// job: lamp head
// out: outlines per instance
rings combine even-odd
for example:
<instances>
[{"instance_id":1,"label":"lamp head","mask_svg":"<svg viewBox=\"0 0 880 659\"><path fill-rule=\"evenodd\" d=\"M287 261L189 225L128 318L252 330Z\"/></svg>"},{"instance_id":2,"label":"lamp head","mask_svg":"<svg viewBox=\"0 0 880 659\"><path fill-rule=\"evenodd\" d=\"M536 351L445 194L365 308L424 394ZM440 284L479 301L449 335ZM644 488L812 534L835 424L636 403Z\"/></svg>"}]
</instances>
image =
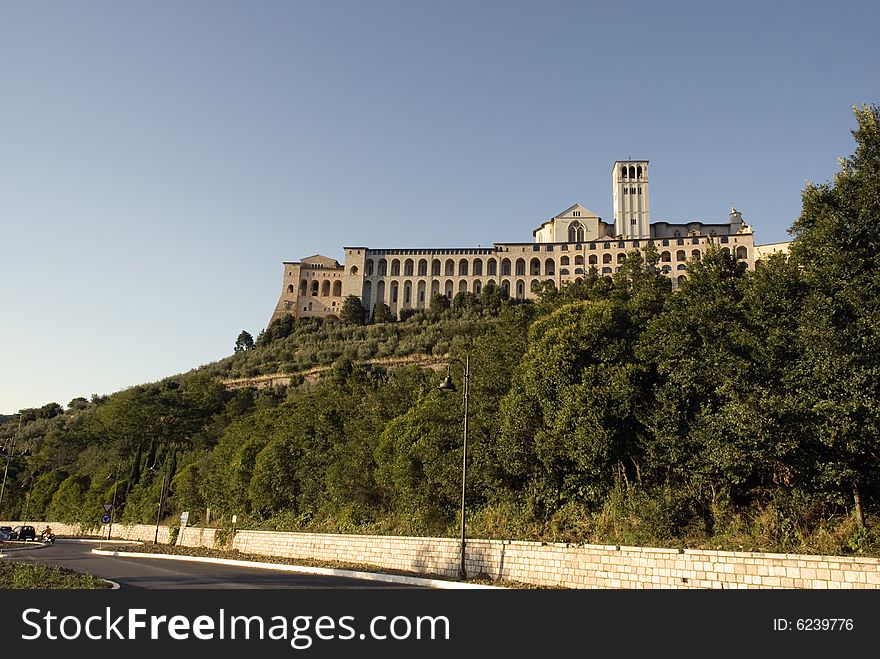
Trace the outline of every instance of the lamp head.
<instances>
[{"instance_id":1,"label":"lamp head","mask_svg":"<svg viewBox=\"0 0 880 659\"><path fill-rule=\"evenodd\" d=\"M438 388L443 391L457 392L457 388L449 375L448 374Z\"/></svg>"}]
</instances>

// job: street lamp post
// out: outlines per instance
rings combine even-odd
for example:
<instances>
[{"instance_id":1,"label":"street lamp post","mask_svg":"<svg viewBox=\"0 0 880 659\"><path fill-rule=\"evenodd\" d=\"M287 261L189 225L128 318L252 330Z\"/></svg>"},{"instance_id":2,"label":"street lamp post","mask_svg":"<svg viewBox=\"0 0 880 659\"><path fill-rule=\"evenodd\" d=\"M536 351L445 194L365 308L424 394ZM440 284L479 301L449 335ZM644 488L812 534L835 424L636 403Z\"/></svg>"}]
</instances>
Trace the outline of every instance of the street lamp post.
<instances>
[{"instance_id":1,"label":"street lamp post","mask_svg":"<svg viewBox=\"0 0 880 659\"><path fill-rule=\"evenodd\" d=\"M162 508L164 500L164 494L167 474L168 456L166 456L162 466L163 472L163 478L160 490L160 495L155 528L154 541L154 545L158 543L158 534ZM155 467L155 462L153 466L151 470Z\"/></svg>"},{"instance_id":2,"label":"street lamp post","mask_svg":"<svg viewBox=\"0 0 880 659\"><path fill-rule=\"evenodd\" d=\"M117 467L113 477L114 477L114 487L111 506L110 511L110 520L108 530L108 534L107 539L110 540L111 536L115 512L115 508L118 484L118 477L120 466L118 463Z\"/></svg>"},{"instance_id":3,"label":"street lamp post","mask_svg":"<svg viewBox=\"0 0 880 659\"><path fill-rule=\"evenodd\" d=\"M463 397L464 401L464 421L462 467L461 502L461 554L459 572L459 577L464 581L467 577L465 561L466 557L465 522L465 506L466 484L467 458L468 420L469 388L469 354L465 353L465 362L458 359L452 361L463 365L464 371ZM458 391L451 377L451 362L449 363L447 376L439 386L440 390L453 392Z\"/></svg>"},{"instance_id":4,"label":"street lamp post","mask_svg":"<svg viewBox=\"0 0 880 659\"><path fill-rule=\"evenodd\" d=\"M15 451L16 441L21 429L22 416L20 411L19 416L18 430L12 438L10 447L7 450L6 446L0 447L0 455L6 455L7 457L2 483L0 486L0 506L2 506L3 497L5 489L9 467ZM26 448L22 453L23 458L31 455L30 449Z\"/></svg>"}]
</instances>

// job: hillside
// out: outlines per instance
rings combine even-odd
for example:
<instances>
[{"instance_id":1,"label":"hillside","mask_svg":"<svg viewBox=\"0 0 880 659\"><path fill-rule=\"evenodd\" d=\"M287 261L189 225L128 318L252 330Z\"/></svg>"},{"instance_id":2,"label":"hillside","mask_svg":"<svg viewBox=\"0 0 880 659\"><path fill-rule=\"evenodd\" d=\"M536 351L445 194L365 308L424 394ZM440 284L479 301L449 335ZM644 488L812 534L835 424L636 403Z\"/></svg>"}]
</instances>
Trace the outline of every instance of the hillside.
<instances>
[{"instance_id":1,"label":"hillside","mask_svg":"<svg viewBox=\"0 0 880 659\"><path fill-rule=\"evenodd\" d=\"M25 410L18 448L31 447L33 456L12 458L0 516L96 523L104 502L116 501L117 514L126 521L148 523L189 510L191 521L227 525L235 513L241 527L344 532L454 535L460 506L463 414L461 359L470 358L467 495L468 533L473 536L619 544L685 546L811 553L880 553L880 450L880 321L880 132L877 107L858 110L857 150L831 184L807 187L790 257L775 254L753 271L717 245L687 265L687 281L673 293L653 247L631 252L612 278L592 272L581 283L541 289L538 304L512 302L487 286L480 297L465 295L400 321L332 323L286 319L267 328L253 343L240 338L231 357L177 376L100 398ZM437 389L444 364L451 364L459 394ZM0 424L0 441L15 435L17 418Z\"/></svg>"}]
</instances>

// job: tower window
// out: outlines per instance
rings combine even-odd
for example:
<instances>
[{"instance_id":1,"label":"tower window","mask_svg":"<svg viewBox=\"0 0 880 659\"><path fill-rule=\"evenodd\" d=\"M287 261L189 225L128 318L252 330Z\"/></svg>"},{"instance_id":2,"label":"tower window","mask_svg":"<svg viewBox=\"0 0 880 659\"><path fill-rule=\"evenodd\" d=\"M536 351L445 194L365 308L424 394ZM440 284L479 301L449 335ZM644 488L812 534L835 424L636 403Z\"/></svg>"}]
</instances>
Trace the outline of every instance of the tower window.
<instances>
[{"instance_id":1,"label":"tower window","mask_svg":"<svg viewBox=\"0 0 880 659\"><path fill-rule=\"evenodd\" d=\"M636 218L632 218L631 221L631 225L634 226L637 224Z\"/></svg>"},{"instance_id":2,"label":"tower window","mask_svg":"<svg viewBox=\"0 0 880 659\"><path fill-rule=\"evenodd\" d=\"M578 217L580 217L580 211L574 211L573 214L573 216Z\"/></svg>"}]
</instances>

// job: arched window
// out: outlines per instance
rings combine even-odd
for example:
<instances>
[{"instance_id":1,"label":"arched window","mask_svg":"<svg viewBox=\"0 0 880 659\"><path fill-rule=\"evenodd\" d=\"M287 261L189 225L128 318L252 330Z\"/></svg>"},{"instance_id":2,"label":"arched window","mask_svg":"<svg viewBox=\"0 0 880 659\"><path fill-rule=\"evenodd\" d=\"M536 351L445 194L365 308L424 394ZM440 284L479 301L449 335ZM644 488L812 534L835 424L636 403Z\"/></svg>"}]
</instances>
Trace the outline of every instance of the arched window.
<instances>
[{"instance_id":1,"label":"arched window","mask_svg":"<svg viewBox=\"0 0 880 659\"><path fill-rule=\"evenodd\" d=\"M532 258L530 262L530 274L533 276L540 276L541 272L541 267L540 260L536 258Z\"/></svg>"},{"instance_id":2,"label":"arched window","mask_svg":"<svg viewBox=\"0 0 880 659\"><path fill-rule=\"evenodd\" d=\"M574 221L569 225L568 232L568 242L584 242L584 228L582 224L578 221Z\"/></svg>"},{"instance_id":3,"label":"arched window","mask_svg":"<svg viewBox=\"0 0 880 659\"><path fill-rule=\"evenodd\" d=\"M501 275L503 276L511 274L511 263L509 259L506 258L501 261ZM490 274L494 274L491 271ZM508 292L509 290L509 284L508 286Z\"/></svg>"},{"instance_id":4,"label":"arched window","mask_svg":"<svg viewBox=\"0 0 880 659\"><path fill-rule=\"evenodd\" d=\"M700 260L701 256L701 254L699 250L692 250L691 254L691 258L694 260Z\"/></svg>"},{"instance_id":5,"label":"arched window","mask_svg":"<svg viewBox=\"0 0 880 659\"><path fill-rule=\"evenodd\" d=\"M565 276L569 275L569 270L566 268L562 268L560 271L561 276Z\"/></svg>"},{"instance_id":6,"label":"arched window","mask_svg":"<svg viewBox=\"0 0 880 659\"><path fill-rule=\"evenodd\" d=\"M412 276L413 274L414 263L412 259L407 259L404 263L404 276Z\"/></svg>"},{"instance_id":7,"label":"arched window","mask_svg":"<svg viewBox=\"0 0 880 659\"><path fill-rule=\"evenodd\" d=\"M342 293L342 282L338 280L333 283L333 291L332 293L334 297L340 297Z\"/></svg>"},{"instance_id":8,"label":"arched window","mask_svg":"<svg viewBox=\"0 0 880 659\"><path fill-rule=\"evenodd\" d=\"M492 276L497 276L497 261L493 258L488 260L487 265L487 275Z\"/></svg>"},{"instance_id":9,"label":"arched window","mask_svg":"<svg viewBox=\"0 0 880 659\"><path fill-rule=\"evenodd\" d=\"M610 264L612 261L612 257L610 254L606 253L607 254L603 254L603 256L602 260L603 264Z\"/></svg>"},{"instance_id":10,"label":"arched window","mask_svg":"<svg viewBox=\"0 0 880 659\"><path fill-rule=\"evenodd\" d=\"M380 259L378 266L378 276L385 276L387 273L387 261L384 259Z\"/></svg>"},{"instance_id":11,"label":"arched window","mask_svg":"<svg viewBox=\"0 0 880 659\"><path fill-rule=\"evenodd\" d=\"M625 166L621 168L622 176L623 178L627 178L627 173L628 171L626 166Z\"/></svg>"},{"instance_id":12,"label":"arched window","mask_svg":"<svg viewBox=\"0 0 880 659\"><path fill-rule=\"evenodd\" d=\"M445 263L445 276L454 276L455 272L455 262L451 259L447 259Z\"/></svg>"},{"instance_id":13,"label":"arched window","mask_svg":"<svg viewBox=\"0 0 880 659\"><path fill-rule=\"evenodd\" d=\"M686 259L686 252L683 250L678 250L676 253L676 260L679 261L685 261Z\"/></svg>"},{"instance_id":14,"label":"arched window","mask_svg":"<svg viewBox=\"0 0 880 659\"><path fill-rule=\"evenodd\" d=\"M482 276L483 272L483 263L481 259L475 259L473 263L473 276Z\"/></svg>"},{"instance_id":15,"label":"arched window","mask_svg":"<svg viewBox=\"0 0 880 659\"><path fill-rule=\"evenodd\" d=\"M509 280L502 280L502 289L505 293L505 294L509 296L510 292L510 284ZM502 267L503 269L503 265L502 263Z\"/></svg>"},{"instance_id":16,"label":"arched window","mask_svg":"<svg viewBox=\"0 0 880 659\"><path fill-rule=\"evenodd\" d=\"M407 306L411 304L412 284L409 280L404 283L404 304Z\"/></svg>"},{"instance_id":17,"label":"arched window","mask_svg":"<svg viewBox=\"0 0 880 659\"><path fill-rule=\"evenodd\" d=\"M293 284L289 284L287 288L287 292L290 294L294 293L294 289L295 291Z\"/></svg>"},{"instance_id":18,"label":"arched window","mask_svg":"<svg viewBox=\"0 0 880 659\"><path fill-rule=\"evenodd\" d=\"M425 304L426 292L426 281L419 281L417 285L418 305L419 308L424 308Z\"/></svg>"},{"instance_id":19,"label":"arched window","mask_svg":"<svg viewBox=\"0 0 880 659\"><path fill-rule=\"evenodd\" d=\"M475 281L474 284L474 291L473 291L476 295L480 295L482 290L482 286L480 282L481 281Z\"/></svg>"},{"instance_id":20,"label":"arched window","mask_svg":"<svg viewBox=\"0 0 880 659\"><path fill-rule=\"evenodd\" d=\"M569 265L570 264L570 260L568 256L562 256L560 260L560 265L565 266Z\"/></svg>"},{"instance_id":21,"label":"arched window","mask_svg":"<svg viewBox=\"0 0 880 659\"><path fill-rule=\"evenodd\" d=\"M460 280L459 285L459 292L462 293L467 292L467 281L465 280Z\"/></svg>"},{"instance_id":22,"label":"arched window","mask_svg":"<svg viewBox=\"0 0 880 659\"><path fill-rule=\"evenodd\" d=\"M317 280L313 280L315 281L312 281L311 291L311 295L314 296L318 296L319 292L319 283Z\"/></svg>"},{"instance_id":23,"label":"arched window","mask_svg":"<svg viewBox=\"0 0 880 659\"><path fill-rule=\"evenodd\" d=\"M597 256L593 254L589 256L589 264L591 265L595 265L598 263Z\"/></svg>"},{"instance_id":24,"label":"arched window","mask_svg":"<svg viewBox=\"0 0 880 659\"><path fill-rule=\"evenodd\" d=\"M617 264L621 264L625 261L626 255L626 254L622 252L617 254Z\"/></svg>"},{"instance_id":25,"label":"arched window","mask_svg":"<svg viewBox=\"0 0 880 659\"><path fill-rule=\"evenodd\" d=\"M349 274L352 275L357 275L358 271L358 270L357 266L352 266L350 269Z\"/></svg>"},{"instance_id":26,"label":"arched window","mask_svg":"<svg viewBox=\"0 0 880 659\"><path fill-rule=\"evenodd\" d=\"M365 263L366 268L365 272L366 276L373 276L374 272L374 263L372 259L366 261L366 265Z\"/></svg>"},{"instance_id":27,"label":"arched window","mask_svg":"<svg viewBox=\"0 0 880 659\"><path fill-rule=\"evenodd\" d=\"M454 284L452 280L447 280L445 286L445 294L448 299L451 300L453 296Z\"/></svg>"},{"instance_id":28,"label":"arched window","mask_svg":"<svg viewBox=\"0 0 880 659\"><path fill-rule=\"evenodd\" d=\"M635 167L631 165L629 167L629 178L631 179L635 178Z\"/></svg>"},{"instance_id":29,"label":"arched window","mask_svg":"<svg viewBox=\"0 0 880 659\"><path fill-rule=\"evenodd\" d=\"M468 276L469 269L469 265L467 259L461 259L459 262L459 273L458 271L459 276Z\"/></svg>"},{"instance_id":30,"label":"arched window","mask_svg":"<svg viewBox=\"0 0 880 659\"><path fill-rule=\"evenodd\" d=\"M362 301L364 308L371 312L372 307L372 282L368 280L364 284L362 291Z\"/></svg>"},{"instance_id":31,"label":"arched window","mask_svg":"<svg viewBox=\"0 0 880 659\"><path fill-rule=\"evenodd\" d=\"M602 270L602 274L610 274L613 272L612 271L611 267L603 267Z\"/></svg>"},{"instance_id":32,"label":"arched window","mask_svg":"<svg viewBox=\"0 0 880 659\"><path fill-rule=\"evenodd\" d=\"M397 259L393 259L391 265L391 276L400 276L400 261Z\"/></svg>"},{"instance_id":33,"label":"arched window","mask_svg":"<svg viewBox=\"0 0 880 659\"><path fill-rule=\"evenodd\" d=\"M525 285L522 280L518 280L516 286L516 295L517 299L523 299L525 294Z\"/></svg>"},{"instance_id":34,"label":"arched window","mask_svg":"<svg viewBox=\"0 0 880 659\"><path fill-rule=\"evenodd\" d=\"M427 260L421 258L418 263L418 276L427 276Z\"/></svg>"},{"instance_id":35,"label":"arched window","mask_svg":"<svg viewBox=\"0 0 880 659\"><path fill-rule=\"evenodd\" d=\"M575 256L574 264L577 265L582 265L584 264L584 260L583 255L579 254Z\"/></svg>"},{"instance_id":36,"label":"arched window","mask_svg":"<svg viewBox=\"0 0 880 659\"><path fill-rule=\"evenodd\" d=\"M432 261L432 276L439 276L441 273L441 265L440 261L436 259Z\"/></svg>"},{"instance_id":37,"label":"arched window","mask_svg":"<svg viewBox=\"0 0 880 659\"><path fill-rule=\"evenodd\" d=\"M544 274L548 276L553 276L555 273L555 262L551 259L546 259L545 262Z\"/></svg>"},{"instance_id":38,"label":"arched window","mask_svg":"<svg viewBox=\"0 0 880 659\"><path fill-rule=\"evenodd\" d=\"M637 178L641 179L642 177L642 168L639 164L639 166L637 166Z\"/></svg>"},{"instance_id":39,"label":"arched window","mask_svg":"<svg viewBox=\"0 0 880 659\"><path fill-rule=\"evenodd\" d=\"M526 265L524 259L521 258L516 260L516 275L520 276L525 275Z\"/></svg>"},{"instance_id":40,"label":"arched window","mask_svg":"<svg viewBox=\"0 0 880 659\"><path fill-rule=\"evenodd\" d=\"M676 269L681 271L687 269L687 266L684 264L679 264Z\"/></svg>"},{"instance_id":41,"label":"arched window","mask_svg":"<svg viewBox=\"0 0 880 659\"><path fill-rule=\"evenodd\" d=\"M670 262L671 260L671 253L667 251L663 251L661 254L661 262Z\"/></svg>"},{"instance_id":42,"label":"arched window","mask_svg":"<svg viewBox=\"0 0 880 659\"><path fill-rule=\"evenodd\" d=\"M330 280L324 280L322 284L321 291L321 295L324 297L330 297Z\"/></svg>"},{"instance_id":43,"label":"arched window","mask_svg":"<svg viewBox=\"0 0 880 659\"><path fill-rule=\"evenodd\" d=\"M398 301L398 292L399 286L397 281L392 281L390 285L391 304L396 304Z\"/></svg>"},{"instance_id":44,"label":"arched window","mask_svg":"<svg viewBox=\"0 0 880 659\"><path fill-rule=\"evenodd\" d=\"M300 289L300 295L302 296L306 296L308 291L308 284L307 280L303 279L301 282Z\"/></svg>"},{"instance_id":45,"label":"arched window","mask_svg":"<svg viewBox=\"0 0 880 659\"><path fill-rule=\"evenodd\" d=\"M575 274L584 274L584 272L583 268L577 267L579 268L575 268Z\"/></svg>"},{"instance_id":46,"label":"arched window","mask_svg":"<svg viewBox=\"0 0 880 659\"><path fill-rule=\"evenodd\" d=\"M746 246L740 246L736 248L736 258L739 259L743 259L743 260L748 258L748 254Z\"/></svg>"}]
</instances>

